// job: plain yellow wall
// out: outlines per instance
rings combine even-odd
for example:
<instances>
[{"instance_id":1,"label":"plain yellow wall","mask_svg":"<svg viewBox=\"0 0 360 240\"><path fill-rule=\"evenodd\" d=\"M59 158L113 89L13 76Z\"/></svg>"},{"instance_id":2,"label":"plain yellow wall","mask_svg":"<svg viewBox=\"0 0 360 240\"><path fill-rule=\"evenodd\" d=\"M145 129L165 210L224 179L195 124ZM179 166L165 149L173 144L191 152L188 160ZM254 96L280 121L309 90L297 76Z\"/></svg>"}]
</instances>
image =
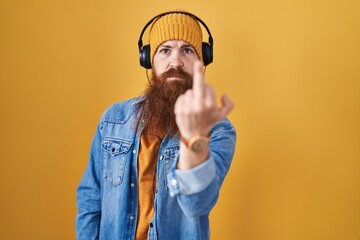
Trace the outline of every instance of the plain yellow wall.
<instances>
[{"instance_id":1,"label":"plain yellow wall","mask_svg":"<svg viewBox=\"0 0 360 240\"><path fill-rule=\"evenodd\" d=\"M206 78L216 89L219 94L227 92L237 105L229 117L238 131L238 142L233 164L222 189L218 203L211 215L211 238L215 240L230 239L259 240L360 240L360 8L360 2L356 0L335 1L279 0L270 1L262 0L197 1L183 0L123 1L119 0L89 1L1 0L0 5L0 159L0 239L75 239L74 222L76 212L75 191L87 163L90 143L97 123L103 110L112 103L141 94L147 82L145 72L139 65L137 43L140 31L146 22L157 13L178 8L189 10L204 20L212 31L215 44L214 63L207 68Z\"/></svg>"}]
</instances>

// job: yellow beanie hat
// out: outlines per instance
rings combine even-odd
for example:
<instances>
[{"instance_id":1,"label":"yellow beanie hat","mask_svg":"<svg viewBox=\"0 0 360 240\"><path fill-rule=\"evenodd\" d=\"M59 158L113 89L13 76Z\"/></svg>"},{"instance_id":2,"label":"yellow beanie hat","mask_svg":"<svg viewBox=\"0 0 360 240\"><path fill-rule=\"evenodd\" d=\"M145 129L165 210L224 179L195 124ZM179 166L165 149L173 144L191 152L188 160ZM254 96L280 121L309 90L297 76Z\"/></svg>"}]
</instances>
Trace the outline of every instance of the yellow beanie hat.
<instances>
[{"instance_id":1,"label":"yellow beanie hat","mask_svg":"<svg viewBox=\"0 0 360 240\"><path fill-rule=\"evenodd\" d=\"M151 62L153 62L153 58L156 52L158 47L163 43L169 40L182 40L187 42L193 46L198 55L200 60L202 60L202 33L201 28L197 20L190 16L185 13L171 13L171 10L169 13L155 20L150 30L149 37L149 42L151 51L150 56Z\"/></svg>"}]
</instances>

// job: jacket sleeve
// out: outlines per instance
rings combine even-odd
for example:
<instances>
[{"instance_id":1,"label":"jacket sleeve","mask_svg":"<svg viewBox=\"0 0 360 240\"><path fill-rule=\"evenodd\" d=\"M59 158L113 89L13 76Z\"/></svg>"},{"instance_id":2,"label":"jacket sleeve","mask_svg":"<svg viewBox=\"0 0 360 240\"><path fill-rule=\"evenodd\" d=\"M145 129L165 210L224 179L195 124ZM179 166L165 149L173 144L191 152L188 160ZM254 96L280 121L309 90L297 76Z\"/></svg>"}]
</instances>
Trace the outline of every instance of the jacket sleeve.
<instances>
[{"instance_id":1,"label":"jacket sleeve","mask_svg":"<svg viewBox=\"0 0 360 240\"><path fill-rule=\"evenodd\" d=\"M76 236L77 240L83 240L98 239L100 230L101 210L101 186L100 186L102 167L100 153L101 144L100 123L99 125L92 142L89 161L84 174L80 183L77 189L77 206L78 212L76 218Z\"/></svg>"},{"instance_id":2,"label":"jacket sleeve","mask_svg":"<svg viewBox=\"0 0 360 240\"><path fill-rule=\"evenodd\" d=\"M209 213L214 206L218 198L220 188L229 169L234 154L236 142L236 133L234 128L227 119L215 125L211 131L210 146L210 151L209 158L203 163L189 170L177 170L176 167L178 160L173 165L167 177L168 179L168 186L170 195L177 198L179 204L185 215L192 217L198 217Z\"/></svg>"}]
</instances>

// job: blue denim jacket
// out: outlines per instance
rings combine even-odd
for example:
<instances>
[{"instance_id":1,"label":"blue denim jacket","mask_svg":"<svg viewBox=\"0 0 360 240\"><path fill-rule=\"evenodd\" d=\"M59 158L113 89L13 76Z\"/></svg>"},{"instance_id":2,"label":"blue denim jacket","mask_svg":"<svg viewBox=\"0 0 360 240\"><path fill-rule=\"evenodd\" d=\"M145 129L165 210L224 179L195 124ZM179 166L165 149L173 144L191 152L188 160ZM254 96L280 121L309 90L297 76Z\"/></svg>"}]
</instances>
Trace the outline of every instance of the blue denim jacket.
<instances>
[{"instance_id":1,"label":"blue denim jacket","mask_svg":"<svg viewBox=\"0 0 360 240\"><path fill-rule=\"evenodd\" d=\"M137 160L141 133L135 130L136 123L139 119L139 111L137 104L141 99L135 98L112 105L103 115L99 123L92 143L89 162L77 190L77 203L78 213L76 219L76 234L78 240L88 240L97 239L114 240L135 239L138 207L137 170ZM176 164L178 159L179 145L179 137L166 135L163 140L159 150L157 166L157 189L154 202L154 216L149 224L148 239L168 240L173 239L194 240L209 239L209 213L217 201L221 185L229 169L235 149L236 133L230 122L227 119L216 124L211 130L210 147L211 151L208 159L203 163L190 170L176 170Z\"/></svg>"}]
</instances>

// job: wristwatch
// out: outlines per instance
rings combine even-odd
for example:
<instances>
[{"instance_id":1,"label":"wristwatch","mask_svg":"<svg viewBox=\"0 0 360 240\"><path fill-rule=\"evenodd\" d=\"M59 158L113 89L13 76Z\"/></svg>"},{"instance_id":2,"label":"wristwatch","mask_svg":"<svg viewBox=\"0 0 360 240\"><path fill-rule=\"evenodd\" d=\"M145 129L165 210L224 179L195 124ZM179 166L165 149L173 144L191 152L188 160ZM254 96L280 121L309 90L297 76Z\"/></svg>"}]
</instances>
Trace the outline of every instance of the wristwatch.
<instances>
[{"instance_id":1,"label":"wristwatch","mask_svg":"<svg viewBox=\"0 0 360 240\"><path fill-rule=\"evenodd\" d=\"M207 148L209 144L209 137L200 136L200 135L192 137L190 140L185 139L185 138L180 135L180 138L182 142L186 145L186 147L195 153L200 153L204 152Z\"/></svg>"}]
</instances>

